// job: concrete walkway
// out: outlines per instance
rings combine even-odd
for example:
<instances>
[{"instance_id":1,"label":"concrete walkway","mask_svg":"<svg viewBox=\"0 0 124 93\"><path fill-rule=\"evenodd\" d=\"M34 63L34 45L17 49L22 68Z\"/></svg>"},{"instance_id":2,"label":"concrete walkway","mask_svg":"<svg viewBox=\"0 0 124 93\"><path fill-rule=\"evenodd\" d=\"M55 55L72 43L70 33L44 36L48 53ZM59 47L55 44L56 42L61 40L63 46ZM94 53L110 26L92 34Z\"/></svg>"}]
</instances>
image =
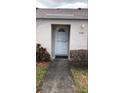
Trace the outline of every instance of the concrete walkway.
<instances>
[{"instance_id":1,"label":"concrete walkway","mask_svg":"<svg viewBox=\"0 0 124 93\"><path fill-rule=\"evenodd\" d=\"M72 79L70 75L68 64L68 61L63 59L59 59L57 60L58 59L54 60L55 61L51 63L48 69L48 71L46 75L41 89L42 89L42 93L74 93L74 84Z\"/></svg>"}]
</instances>

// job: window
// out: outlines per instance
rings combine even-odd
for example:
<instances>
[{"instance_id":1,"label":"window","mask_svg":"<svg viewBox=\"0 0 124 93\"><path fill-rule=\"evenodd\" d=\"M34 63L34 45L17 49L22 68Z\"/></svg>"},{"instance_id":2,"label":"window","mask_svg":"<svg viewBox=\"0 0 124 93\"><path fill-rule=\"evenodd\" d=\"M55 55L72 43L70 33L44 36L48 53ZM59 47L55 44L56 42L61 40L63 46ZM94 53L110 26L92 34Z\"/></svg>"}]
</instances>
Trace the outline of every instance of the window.
<instances>
[{"instance_id":1,"label":"window","mask_svg":"<svg viewBox=\"0 0 124 93\"><path fill-rule=\"evenodd\" d=\"M62 28L60 28L58 32L64 32L66 31Z\"/></svg>"}]
</instances>

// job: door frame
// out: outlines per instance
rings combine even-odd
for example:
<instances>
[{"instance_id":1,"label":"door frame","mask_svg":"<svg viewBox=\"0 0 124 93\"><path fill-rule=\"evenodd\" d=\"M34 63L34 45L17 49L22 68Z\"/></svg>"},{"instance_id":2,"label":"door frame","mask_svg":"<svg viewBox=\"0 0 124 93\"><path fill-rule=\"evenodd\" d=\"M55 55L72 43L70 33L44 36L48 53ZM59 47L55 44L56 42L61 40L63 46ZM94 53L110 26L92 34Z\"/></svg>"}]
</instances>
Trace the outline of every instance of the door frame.
<instances>
[{"instance_id":1,"label":"door frame","mask_svg":"<svg viewBox=\"0 0 124 93\"><path fill-rule=\"evenodd\" d=\"M51 24L51 36L52 34L51 39L51 49L52 59L55 59L55 31L57 31L57 29L58 29L62 26L64 26L68 28L69 29L68 38L68 49L67 47L68 54L67 55L69 60L70 58L70 39L71 25L69 24Z\"/></svg>"}]
</instances>

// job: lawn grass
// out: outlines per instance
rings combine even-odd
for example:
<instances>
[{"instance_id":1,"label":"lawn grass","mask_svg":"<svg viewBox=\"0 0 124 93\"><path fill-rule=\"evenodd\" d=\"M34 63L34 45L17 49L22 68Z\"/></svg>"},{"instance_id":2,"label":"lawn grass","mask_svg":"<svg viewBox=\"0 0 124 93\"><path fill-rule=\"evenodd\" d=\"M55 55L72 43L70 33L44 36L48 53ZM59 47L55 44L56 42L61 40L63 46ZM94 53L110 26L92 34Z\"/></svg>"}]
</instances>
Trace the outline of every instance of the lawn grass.
<instances>
[{"instance_id":1,"label":"lawn grass","mask_svg":"<svg viewBox=\"0 0 124 93\"><path fill-rule=\"evenodd\" d=\"M40 92L40 88L42 84L43 79L48 69L48 63L37 63L36 68L36 89L37 93L38 93L39 90Z\"/></svg>"},{"instance_id":2,"label":"lawn grass","mask_svg":"<svg viewBox=\"0 0 124 93\"><path fill-rule=\"evenodd\" d=\"M72 74L75 84L76 89L76 93L88 93L88 69L84 67L85 68L80 68L72 67L71 70Z\"/></svg>"}]
</instances>

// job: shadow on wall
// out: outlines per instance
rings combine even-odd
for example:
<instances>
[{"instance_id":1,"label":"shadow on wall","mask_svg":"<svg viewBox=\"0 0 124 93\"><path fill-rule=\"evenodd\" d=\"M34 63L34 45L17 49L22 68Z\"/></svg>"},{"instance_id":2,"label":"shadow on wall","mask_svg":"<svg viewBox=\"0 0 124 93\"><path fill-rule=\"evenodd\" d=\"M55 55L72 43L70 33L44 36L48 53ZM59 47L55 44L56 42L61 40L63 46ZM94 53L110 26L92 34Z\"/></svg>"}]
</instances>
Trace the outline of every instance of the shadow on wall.
<instances>
[{"instance_id":1,"label":"shadow on wall","mask_svg":"<svg viewBox=\"0 0 124 93\"><path fill-rule=\"evenodd\" d=\"M70 57L71 61L70 59L71 65L73 65L79 67L85 67L83 66L88 67L88 50L80 49L82 50L71 50L70 53Z\"/></svg>"}]
</instances>

